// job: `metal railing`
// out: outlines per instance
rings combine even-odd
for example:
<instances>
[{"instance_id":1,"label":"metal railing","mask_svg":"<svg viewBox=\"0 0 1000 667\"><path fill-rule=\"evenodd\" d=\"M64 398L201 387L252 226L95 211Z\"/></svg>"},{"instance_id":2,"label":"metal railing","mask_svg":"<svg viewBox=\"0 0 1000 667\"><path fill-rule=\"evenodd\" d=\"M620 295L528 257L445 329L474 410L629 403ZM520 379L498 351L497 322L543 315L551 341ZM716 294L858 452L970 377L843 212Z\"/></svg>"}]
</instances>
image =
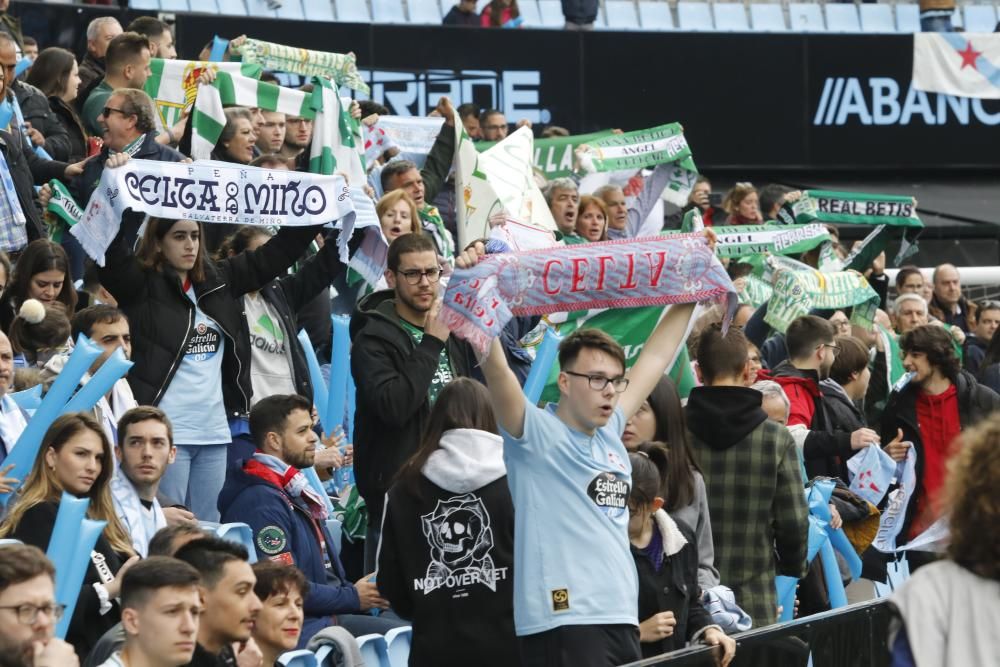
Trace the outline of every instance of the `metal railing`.
<instances>
[{"instance_id":1,"label":"metal railing","mask_svg":"<svg viewBox=\"0 0 1000 667\"><path fill-rule=\"evenodd\" d=\"M738 645L732 667L805 667L810 664L814 667L886 667L890 661L887 642L888 626L891 615L887 600L873 600L771 626L734 635ZM702 646L683 649L629 664L622 667L707 667L716 665L717 648Z\"/></svg>"}]
</instances>

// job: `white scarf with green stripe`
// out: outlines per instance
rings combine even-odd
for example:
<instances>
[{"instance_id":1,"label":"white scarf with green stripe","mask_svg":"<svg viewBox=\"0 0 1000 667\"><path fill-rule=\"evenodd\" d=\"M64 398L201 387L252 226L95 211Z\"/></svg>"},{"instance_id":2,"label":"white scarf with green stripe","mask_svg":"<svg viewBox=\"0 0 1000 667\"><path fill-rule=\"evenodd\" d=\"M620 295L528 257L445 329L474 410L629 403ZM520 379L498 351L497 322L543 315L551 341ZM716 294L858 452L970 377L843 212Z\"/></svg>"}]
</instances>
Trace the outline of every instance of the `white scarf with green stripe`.
<instances>
[{"instance_id":1,"label":"white scarf with green stripe","mask_svg":"<svg viewBox=\"0 0 1000 667\"><path fill-rule=\"evenodd\" d=\"M146 82L144 90L153 99L158 124L160 129L172 127L180 120L185 110L193 105L198 94L198 79L204 71L210 69L217 73L224 72L258 79L262 71L259 65L234 62L214 62L154 59L150 62L151 75Z\"/></svg>"}]
</instances>

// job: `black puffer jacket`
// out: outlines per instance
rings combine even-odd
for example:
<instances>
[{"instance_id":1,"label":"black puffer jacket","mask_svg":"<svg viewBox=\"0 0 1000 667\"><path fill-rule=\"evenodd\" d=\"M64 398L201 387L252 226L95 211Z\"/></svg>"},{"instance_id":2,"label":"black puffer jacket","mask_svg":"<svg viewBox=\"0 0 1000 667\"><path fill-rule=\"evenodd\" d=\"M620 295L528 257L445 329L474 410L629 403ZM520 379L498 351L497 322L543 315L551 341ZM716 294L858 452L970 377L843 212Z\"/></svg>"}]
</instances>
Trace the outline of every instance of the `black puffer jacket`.
<instances>
[{"instance_id":1,"label":"black puffer jacket","mask_svg":"<svg viewBox=\"0 0 1000 667\"><path fill-rule=\"evenodd\" d=\"M918 425L916 403L919 387L911 383L898 392L894 392L891 396L882 417L881 436L882 443L890 443L897 435L897 428L903 431L903 440L912 442L916 450L916 490L908 505L903 525L899 533L900 539L905 540L924 492L923 480L924 476L924 453L922 440ZM964 430L974 426L1000 408L1000 396L990 388L978 383L973 375L963 370L958 375L955 382L958 405L960 427Z\"/></svg>"},{"instance_id":2,"label":"black puffer jacket","mask_svg":"<svg viewBox=\"0 0 1000 667\"><path fill-rule=\"evenodd\" d=\"M65 128L66 134L65 141L53 144L47 136L46 149L53 158L73 162L79 161L87 157L87 141L88 135L80 118L74 108L59 97L53 96L48 98L49 106L55 119ZM87 202L80 202L82 207Z\"/></svg>"},{"instance_id":3,"label":"black puffer jacket","mask_svg":"<svg viewBox=\"0 0 1000 667\"><path fill-rule=\"evenodd\" d=\"M847 395L841 386L831 379L819 382L819 387L822 394L827 420L827 427L830 432L851 434L857 430L866 426L864 415L858 407ZM845 483L850 483L846 462L848 458L838 459L836 468L838 477Z\"/></svg>"},{"instance_id":4,"label":"black puffer jacket","mask_svg":"<svg viewBox=\"0 0 1000 667\"><path fill-rule=\"evenodd\" d=\"M49 101L45 94L36 87L21 81L16 81L11 87L21 108L24 120L41 133L45 140L43 148L53 159L66 160L68 155L69 137L66 129L50 108Z\"/></svg>"},{"instance_id":5,"label":"black puffer jacket","mask_svg":"<svg viewBox=\"0 0 1000 667\"><path fill-rule=\"evenodd\" d=\"M132 366L127 379L139 404L158 405L176 371L192 328L194 317L194 305L184 292L179 277L170 267L159 271L142 268L126 240L124 226L106 253L106 266L100 269L100 283L111 292L129 318L133 343ZM200 309L218 324L226 338L222 369L223 395L228 416L244 415L249 412L252 389L250 374L250 349L242 298L245 293L258 290L280 275L300 257L321 227L284 227L272 240L257 250L206 265L206 279L194 285Z\"/></svg>"},{"instance_id":6,"label":"black puffer jacket","mask_svg":"<svg viewBox=\"0 0 1000 667\"><path fill-rule=\"evenodd\" d=\"M366 501L372 525L379 525L385 494L401 466L416 450L430 411L428 390L437 370L441 349L447 347L454 376L468 376L474 363L471 348L453 335L444 343L433 336L425 335L418 346L403 328L395 311L393 290L384 290L368 295L358 304L350 323L352 341L351 370L356 386L355 444L355 473L359 491Z\"/></svg>"}]
</instances>

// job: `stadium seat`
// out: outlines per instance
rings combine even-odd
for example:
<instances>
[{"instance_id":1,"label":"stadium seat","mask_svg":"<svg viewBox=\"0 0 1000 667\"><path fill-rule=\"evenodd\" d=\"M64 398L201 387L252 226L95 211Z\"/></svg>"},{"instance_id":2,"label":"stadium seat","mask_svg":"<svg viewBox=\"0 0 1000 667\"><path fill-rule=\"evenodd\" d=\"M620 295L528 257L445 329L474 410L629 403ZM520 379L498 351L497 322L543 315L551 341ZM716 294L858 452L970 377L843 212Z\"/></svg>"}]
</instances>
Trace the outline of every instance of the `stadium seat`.
<instances>
[{"instance_id":1,"label":"stadium seat","mask_svg":"<svg viewBox=\"0 0 1000 667\"><path fill-rule=\"evenodd\" d=\"M919 11L919 6L916 4L904 4L900 3L895 5L896 17L896 26L897 32L907 34L920 32Z\"/></svg>"},{"instance_id":2,"label":"stadium seat","mask_svg":"<svg viewBox=\"0 0 1000 667\"><path fill-rule=\"evenodd\" d=\"M869 33L891 33L895 32L895 28L891 6L886 4L878 4L866 3L860 5L860 22L862 32Z\"/></svg>"},{"instance_id":3,"label":"stadium seat","mask_svg":"<svg viewBox=\"0 0 1000 667\"><path fill-rule=\"evenodd\" d=\"M953 13L952 18L952 22L953 26L956 30L960 32L964 31L964 18L959 8L956 7Z\"/></svg>"},{"instance_id":4,"label":"stadium seat","mask_svg":"<svg viewBox=\"0 0 1000 667\"><path fill-rule=\"evenodd\" d=\"M219 12L224 15L235 16L247 16L247 9L244 0L217 0Z\"/></svg>"},{"instance_id":5,"label":"stadium seat","mask_svg":"<svg viewBox=\"0 0 1000 667\"><path fill-rule=\"evenodd\" d=\"M174 11L185 12L190 11L191 8L187 0L160 0L160 9L163 11Z\"/></svg>"},{"instance_id":6,"label":"stadium seat","mask_svg":"<svg viewBox=\"0 0 1000 667\"><path fill-rule=\"evenodd\" d=\"M368 7L367 2L356 0L336 0L336 17L339 22L370 23L372 18L368 12Z\"/></svg>"},{"instance_id":7,"label":"stadium seat","mask_svg":"<svg viewBox=\"0 0 1000 667\"><path fill-rule=\"evenodd\" d=\"M638 30L640 26L635 4L632 0L606 0L605 5L606 21L608 29L617 30Z\"/></svg>"},{"instance_id":8,"label":"stadium seat","mask_svg":"<svg viewBox=\"0 0 1000 667\"><path fill-rule=\"evenodd\" d=\"M217 537L243 545L248 551L250 563L257 563L257 558L252 531L250 527L244 523L237 522L235 523L228 523L219 525L214 531Z\"/></svg>"},{"instance_id":9,"label":"stadium seat","mask_svg":"<svg viewBox=\"0 0 1000 667\"><path fill-rule=\"evenodd\" d=\"M303 7L305 16L307 20L323 21L330 22L335 21L332 0L303 0Z\"/></svg>"},{"instance_id":10,"label":"stadium seat","mask_svg":"<svg viewBox=\"0 0 1000 667\"><path fill-rule=\"evenodd\" d=\"M642 28L649 31L668 31L674 29L674 25L669 4L660 0L640 0L638 6L640 21Z\"/></svg>"},{"instance_id":11,"label":"stadium seat","mask_svg":"<svg viewBox=\"0 0 1000 667\"><path fill-rule=\"evenodd\" d=\"M261 17L274 18L277 16L276 12L268 7L266 0L247 0L248 15L252 17Z\"/></svg>"},{"instance_id":12,"label":"stadium seat","mask_svg":"<svg viewBox=\"0 0 1000 667\"><path fill-rule=\"evenodd\" d=\"M129 3L129 7L133 9L144 10L160 10L160 5L159 0L131 0Z\"/></svg>"},{"instance_id":13,"label":"stadium seat","mask_svg":"<svg viewBox=\"0 0 1000 667\"><path fill-rule=\"evenodd\" d=\"M792 31L797 32L825 32L825 26L822 13L819 5L810 3L790 3L788 7L789 11L790 25Z\"/></svg>"},{"instance_id":14,"label":"stadium seat","mask_svg":"<svg viewBox=\"0 0 1000 667\"><path fill-rule=\"evenodd\" d=\"M966 32L977 33L992 33L996 27L997 21L997 15L993 5L966 5L964 8L964 24Z\"/></svg>"},{"instance_id":15,"label":"stadium seat","mask_svg":"<svg viewBox=\"0 0 1000 667\"><path fill-rule=\"evenodd\" d=\"M522 0L518 5L520 13L523 19L523 26L526 28L538 28L542 27L542 21L537 2L536 0ZM444 0L447 2L450 0Z\"/></svg>"},{"instance_id":16,"label":"stadium seat","mask_svg":"<svg viewBox=\"0 0 1000 667\"><path fill-rule=\"evenodd\" d=\"M278 18L294 20L303 20L305 17L301 0L282 0L283 4L276 12Z\"/></svg>"},{"instance_id":17,"label":"stadium seat","mask_svg":"<svg viewBox=\"0 0 1000 667\"><path fill-rule=\"evenodd\" d=\"M559 0L539 0L538 4L541 20L541 26L548 28L557 28L562 29L565 25L565 19L561 8L561 4Z\"/></svg>"},{"instance_id":18,"label":"stadium seat","mask_svg":"<svg viewBox=\"0 0 1000 667\"><path fill-rule=\"evenodd\" d=\"M390 24L407 23L401 0L372 0L371 5L373 23ZM358 0L353 1L358 2Z\"/></svg>"},{"instance_id":19,"label":"stadium seat","mask_svg":"<svg viewBox=\"0 0 1000 667\"><path fill-rule=\"evenodd\" d=\"M391 667L408 667L412 633L412 627L395 628L386 633L385 638L390 663Z\"/></svg>"},{"instance_id":20,"label":"stadium seat","mask_svg":"<svg viewBox=\"0 0 1000 667\"><path fill-rule=\"evenodd\" d=\"M687 31L713 31L713 24L708 3L702 2L691 2L683 0L677 3L679 29Z\"/></svg>"},{"instance_id":21,"label":"stadium seat","mask_svg":"<svg viewBox=\"0 0 1000 667\"><path fill-rule=\"evenodd\" d=\"M826 19L827 31L841 33L856 33L861 32L861 26L859 21L857 8L853 3L849 4L835 3L828 3L824 5L826 15Z\"/></svg>"},{"instance_id":22,"label":"stadium seat","mask_svg":"<svg viewBox=\"0 0 1000 667\"><path fill-rule=\"evenodd\" d=\"M442 14L441 7L438 0L408 0L408 6L410 23L417 24L441 24L442 20Z\"/></svg>"},{"instance_id":23,"label":"stadium seat","mask_svg":"<svg viewBox=\"0 0 1000 667\"><path fill-rule=\"evenodd\" d=\"M755 32L785 32L789 29L786 24L782 6L778 4L761 4L755 3L750 5L750 11L752 27Z\"/></svg>"},{"instance_id":24,"label":"stadium seat","mask_svg":"<svg viewBox=\"0 0 1000 667\"><path fill-rule=\"evenodd\" d=\"M717 2L712 5L715 29L718 31L737 32L742 31L749 31L749 26L747 14L744 5L740 2Z\"/></svg>"},{"instance_id":25,"label":"stadium seat","mask_svg":"<svg viewBox=\"0 0 1000 667\"><path fill-rule=\"evenodd\" d=\"M358 645L363 663L366 667L391 667L385 637L379 634L369 634L357 638Z\"/></svg>"},{"instance_id":26,"label":"stadium seat","mask_svg":"<svg viewBox=\"0 0 1000 667\"><path fill-rule=\"evenodd\" d=\"M286 652L278 657L277 664L286 667L317 667L318 663L316 653L303 649Z\"/></svg>"}]
</instances>

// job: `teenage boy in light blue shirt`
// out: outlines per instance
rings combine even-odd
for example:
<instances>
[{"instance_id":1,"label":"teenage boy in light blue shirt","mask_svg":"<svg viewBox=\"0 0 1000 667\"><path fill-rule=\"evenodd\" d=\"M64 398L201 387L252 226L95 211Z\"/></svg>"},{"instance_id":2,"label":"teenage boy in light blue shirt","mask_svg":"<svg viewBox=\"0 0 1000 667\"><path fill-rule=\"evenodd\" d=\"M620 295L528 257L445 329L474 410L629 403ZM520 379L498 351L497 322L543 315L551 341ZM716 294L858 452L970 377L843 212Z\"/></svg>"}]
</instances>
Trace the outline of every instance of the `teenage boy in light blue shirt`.
<instances>
[{"instance_id":1,"label":"teenage boy in light blue shirt","mask_svg":"<svg viewBox=\"0 0 1000 667\"><path fill-rule=\"evenodd\" d=\"M646 399L683 342L694 305L672 306L649 338L626 379L624 351L613 338L596 329L584 329L571 334L560 344L559 404L543 410L528 403L515 375L508 366L499 341L495 339L482 366L504 441L504 455L515 511L515 622L524 667L621 665L641 658L637 613L637 576L629 547L627 500L631 484L631 469L621 435L625 424ZM459 257L458 266L471 266L482 253L479 243Z\"/></svg>"}]
</instances>

